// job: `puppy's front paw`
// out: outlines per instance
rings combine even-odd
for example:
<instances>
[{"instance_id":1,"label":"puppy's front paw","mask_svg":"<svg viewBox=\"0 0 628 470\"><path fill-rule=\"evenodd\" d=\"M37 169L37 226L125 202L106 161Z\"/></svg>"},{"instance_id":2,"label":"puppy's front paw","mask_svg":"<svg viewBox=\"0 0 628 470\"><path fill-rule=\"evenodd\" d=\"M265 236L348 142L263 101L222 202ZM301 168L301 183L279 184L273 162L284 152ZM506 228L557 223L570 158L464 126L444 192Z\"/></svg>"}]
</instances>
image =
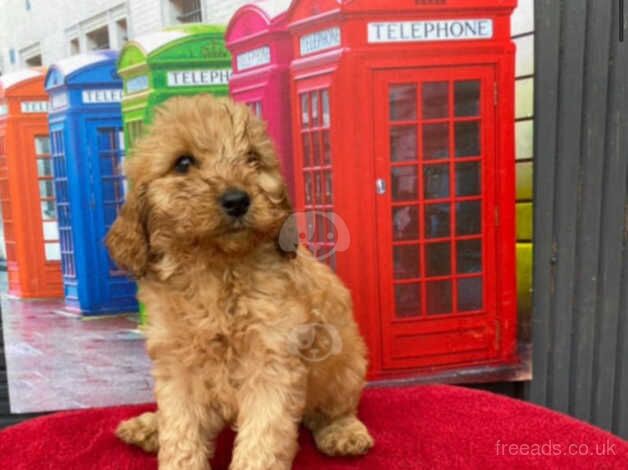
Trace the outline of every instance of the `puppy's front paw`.
<instances>
[{"instance_id":1,"label":"puppy's front paw","mask_svg":"<svg viewBox=\"0 0 628 470\"><path fill-rule=\"evenodd\" d=\"M159 446L157 416L155 412L146 412L141 415L122 422L117 428L115 433L122 441L139 447L149 453L157 453Z\"/></svg>"},{"instance_id":2,"label":"puppy's front paw","mask_svg":"<svg viewBox=\"0 0 628 470\"><path fill-rule=\"evenodd\" d=\"M332 456L353 456L366 454L374 444L374 440L370 435L365 425L353 416L337 419L316 432L314 436L318 449L325 454Z\"/></svg>"}]
</instances>

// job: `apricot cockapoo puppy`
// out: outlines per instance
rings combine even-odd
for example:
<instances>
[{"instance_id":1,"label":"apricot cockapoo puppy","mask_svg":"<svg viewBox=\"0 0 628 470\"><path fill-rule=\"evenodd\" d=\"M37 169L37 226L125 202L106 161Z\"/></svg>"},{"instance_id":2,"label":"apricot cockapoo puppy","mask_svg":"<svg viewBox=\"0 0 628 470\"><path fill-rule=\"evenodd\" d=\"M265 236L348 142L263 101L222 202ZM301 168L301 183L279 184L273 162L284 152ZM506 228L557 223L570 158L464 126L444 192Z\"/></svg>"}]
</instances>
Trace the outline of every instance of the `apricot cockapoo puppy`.
<instances>
[{"instance_id":1,"label":"apricot cockapoo puppy","mask_svg":"<svg viewBox=\"0 0 628 470\"><path fill-rule=\"evenodd\" d=\"M366 453L374 441L356 415L366 370L365 347L353 318L350 294L333 272L297 243L291 206L274 150L263 123L244 105L206 95L172 98L159 110L149 133L137 142L126 164L130 193L108 235L107 244L114 261L138 278L138 299L146 305L149 319L146 328L147 349L152 361L158 410L121 423L116 434L127 442L158 453L159 469L208 469L216 437L225 426L233 426L237 431L231 470L289 470L297 449L298 426L301 421L312 431L318 448L327 455L354 455Z\"/></svg>"}]
</instances>

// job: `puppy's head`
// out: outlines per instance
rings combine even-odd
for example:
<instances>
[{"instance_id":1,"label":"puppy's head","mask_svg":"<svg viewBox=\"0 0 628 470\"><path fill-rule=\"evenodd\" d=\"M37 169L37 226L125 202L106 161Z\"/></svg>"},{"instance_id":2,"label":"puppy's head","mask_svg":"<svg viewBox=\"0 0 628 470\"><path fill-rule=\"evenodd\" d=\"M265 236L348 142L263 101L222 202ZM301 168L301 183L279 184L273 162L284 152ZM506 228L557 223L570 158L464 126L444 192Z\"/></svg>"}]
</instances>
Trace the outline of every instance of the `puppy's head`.
<instances>
[{"instance_id":1,"label":"puppy's head","mask_svg":"<svg viewBox=\"0 0 628 470\"><path fill-rule=\"evenodd\" d=\"M193 97L178 97L169 100L159 109L149 133L138 141L126 163L126 173L130 187L127 199L107 236L107 245L114 261L138 277L143 275L152 256L175 250L192 251L204 246L232 257L244 256L261 243L273 241L284 255L278 240L279 233L291 213L291 207L272 144L266 132L264 123L251 112L248 107L225 98L215 98L209 95L200 95Z\"/></svg>"}]
</instances>

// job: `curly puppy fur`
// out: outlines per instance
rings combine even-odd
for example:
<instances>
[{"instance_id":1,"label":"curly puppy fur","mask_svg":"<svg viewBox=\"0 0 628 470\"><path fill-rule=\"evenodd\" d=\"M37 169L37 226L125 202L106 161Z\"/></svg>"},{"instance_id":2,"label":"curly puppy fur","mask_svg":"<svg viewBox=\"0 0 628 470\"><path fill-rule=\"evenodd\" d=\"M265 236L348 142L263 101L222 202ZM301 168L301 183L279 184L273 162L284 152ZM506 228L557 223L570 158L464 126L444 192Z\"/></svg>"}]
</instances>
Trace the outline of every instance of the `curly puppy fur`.
<instances>
[{"instance_id":1,"label":"curly puppy fur","mask_svg":"<svg viewBox=\"0 0 628 470\"><path fill-rule=\"evenodd\" d=\"M214 449L213 441L226 424L238 431L230 470L289 470L297 449L298 424L302 421L312 430L319 450L329 455L363 455L374 442L356 414L366 369L365 347L353 318L350 294L333 272L294 241L279 240L287 222L291 222L291 206L274 151L262 121L253 115L246 106L207 95L170 99L159 111L149 133L137 143L125 167L131 190L106 239L113 260L138 278L138 297L147 307L149 321L146 329L147 349L152 361L158 410L121 423L116 433L124 441L158 453L159 469L207 469ZM224 198L235 191L245 192L249 199L245 214L232 215ZM320 353L329 347L331 330L340 346L326 355Z\"/></svg>"}]
</instances>

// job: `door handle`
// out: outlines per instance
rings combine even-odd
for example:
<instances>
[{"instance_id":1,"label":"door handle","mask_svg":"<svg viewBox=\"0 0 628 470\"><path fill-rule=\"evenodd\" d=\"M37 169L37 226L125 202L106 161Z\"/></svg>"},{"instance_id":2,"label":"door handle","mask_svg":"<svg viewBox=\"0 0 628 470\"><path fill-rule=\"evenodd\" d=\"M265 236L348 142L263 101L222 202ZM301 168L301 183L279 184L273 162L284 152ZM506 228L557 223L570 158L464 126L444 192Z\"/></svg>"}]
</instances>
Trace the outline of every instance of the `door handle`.
<instances>
[{"instance_id":1,"label":"door handle","mask_svg":"<svg viewBox=\"0 0 628 470\"><path fill-rule=\"evenodd\" d=\"M376 188L376 192L378 195L382 195L386 193L386 181L382 178L377 178L375 184Z\"/></svg>"}]
</instances>

